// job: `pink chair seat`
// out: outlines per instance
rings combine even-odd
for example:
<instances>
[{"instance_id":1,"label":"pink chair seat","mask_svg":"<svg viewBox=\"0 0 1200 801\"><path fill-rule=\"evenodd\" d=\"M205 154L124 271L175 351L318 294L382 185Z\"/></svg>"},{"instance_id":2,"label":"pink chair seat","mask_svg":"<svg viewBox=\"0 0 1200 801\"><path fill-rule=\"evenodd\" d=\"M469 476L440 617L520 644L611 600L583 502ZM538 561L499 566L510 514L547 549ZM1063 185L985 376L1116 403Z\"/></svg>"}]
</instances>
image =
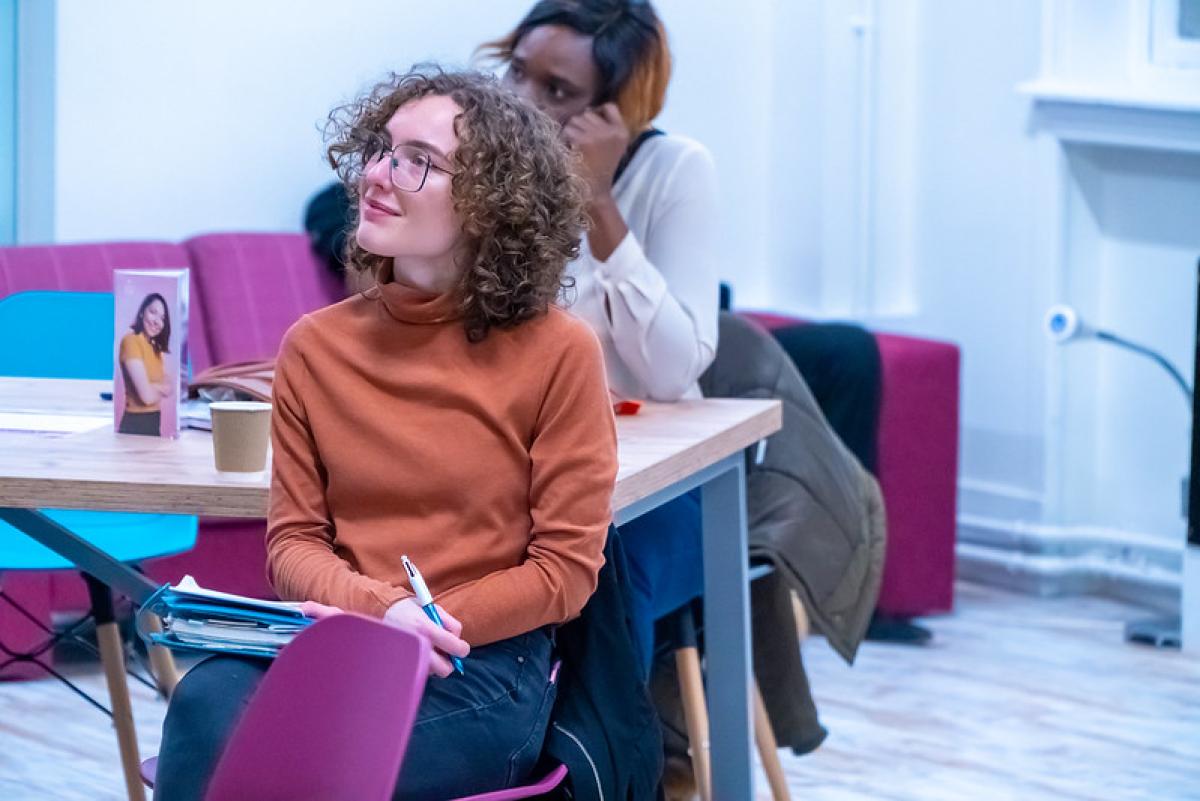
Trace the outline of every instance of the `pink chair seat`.
<instances>
[{"instance_id":1,"label":"pink chair seat","mask_svg":"<svg viewBox=\"0 0 1200 801\"><path fill-rule=\"evenodd\" d=\"M391 800L428 675L430 645L423 637L365 617L347 614L319 620L282 651L255 694L219 762L206 797L208 801L231 801L252 798L258 801L351 798L361 801ZM460 801L510 801L544 794L562 783L568 769L560 765L535 784L474 795ZM140 773L147 786L154 787L158 758L144 760Z\"/></svg>"}]
</instances>

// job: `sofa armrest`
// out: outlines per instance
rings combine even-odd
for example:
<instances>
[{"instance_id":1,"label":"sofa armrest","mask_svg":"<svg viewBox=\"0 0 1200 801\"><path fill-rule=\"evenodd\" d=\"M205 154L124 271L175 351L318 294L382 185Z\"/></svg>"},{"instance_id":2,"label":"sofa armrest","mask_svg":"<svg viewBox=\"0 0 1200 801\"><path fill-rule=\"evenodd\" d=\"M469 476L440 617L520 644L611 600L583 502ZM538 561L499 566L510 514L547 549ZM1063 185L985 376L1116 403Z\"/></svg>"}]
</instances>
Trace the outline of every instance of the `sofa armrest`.
<instances>
[{"instance_id":1,"label":"sofa armrest","mask_svg":"<svg viewBox=\"0 0 1200 801\"><path fill-rule=\"evenodd\" d=\"M953 604L954 552L956 533L956 489L958 458L960 350L953 344L893 334L876 334L883 367L883 393L880 413L878 478L887 504L888 551L879 603L881 612L907 617L951 610Z\"/></svg>"}]
</instances>

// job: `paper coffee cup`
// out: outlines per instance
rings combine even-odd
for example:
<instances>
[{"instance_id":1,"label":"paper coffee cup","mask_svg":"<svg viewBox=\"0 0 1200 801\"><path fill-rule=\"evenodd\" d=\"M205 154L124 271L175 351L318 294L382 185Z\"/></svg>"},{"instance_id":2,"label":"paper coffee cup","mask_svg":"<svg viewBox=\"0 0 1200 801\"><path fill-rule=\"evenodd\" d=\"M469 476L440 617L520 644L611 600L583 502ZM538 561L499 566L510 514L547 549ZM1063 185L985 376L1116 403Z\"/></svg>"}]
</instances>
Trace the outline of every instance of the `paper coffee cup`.
<instances>
[{"instance_id":1,"label":"paper coffee cup","mask_svg":"<svg viewBox=\"0 0 1200 801\"><path fill-rule=\"evenodd\" d=\"M236 473L255 473L265 470L269 439L271 404L253 401L218 401L210 404L215 463L217 471Z\"/></svg>"}]
</instances>

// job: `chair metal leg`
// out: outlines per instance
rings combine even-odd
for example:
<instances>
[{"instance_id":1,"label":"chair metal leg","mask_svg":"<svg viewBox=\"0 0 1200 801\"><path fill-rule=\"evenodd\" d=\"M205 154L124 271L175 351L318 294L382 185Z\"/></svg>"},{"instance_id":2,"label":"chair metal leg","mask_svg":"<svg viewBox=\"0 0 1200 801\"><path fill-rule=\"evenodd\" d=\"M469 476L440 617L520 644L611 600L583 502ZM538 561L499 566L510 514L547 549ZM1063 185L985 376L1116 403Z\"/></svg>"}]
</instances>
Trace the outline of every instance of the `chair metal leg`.
<instances>
[{"instance_id":1,"label":"chair metal leg","mask_svg":"<svg viewBox=\"0 0 1200 801\"><path fill-rule=\"evenodd\" d=\"M758 683L754 680L753 685L754 717L755 739L759 753L768 781L774 801L790 801L790 793L778 754L777 743Z\"/></svg>"},{"instance_id":2,"label":"chair metal leg","mask_svg":"<svg viewBox=\"0 0 1200 801\"><path fill-rule=\"evenodd\" d=\"M91 601L92 612L96 621L96 634L104 669L128 797L132 801L146 801L140 775L140 761L129 693L125 678L124 653L120 634L115 619L111 592L108 587L90 575L85 575Z\"/></svg>"}]
</instances>

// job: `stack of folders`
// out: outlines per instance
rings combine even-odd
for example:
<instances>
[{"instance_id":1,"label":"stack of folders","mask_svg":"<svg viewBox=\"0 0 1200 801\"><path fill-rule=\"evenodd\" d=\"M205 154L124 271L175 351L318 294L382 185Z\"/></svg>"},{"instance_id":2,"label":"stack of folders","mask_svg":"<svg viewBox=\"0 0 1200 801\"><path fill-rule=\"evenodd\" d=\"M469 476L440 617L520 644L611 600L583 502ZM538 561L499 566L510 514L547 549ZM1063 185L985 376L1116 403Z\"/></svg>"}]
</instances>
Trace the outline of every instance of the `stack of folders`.
<instances>
[{"instance_id":1,"label":"stack of folders","mask_svg":"<svg viewBox=\"0 0 1200 801\"><path fill-rule=\"evenodd\" d=\"M202 588L188 575L176 585L164 585L142 606L137 619L139 634L148 642L177 650L273 657L301 631L314 621L302 614L298 603L265 601ZM155 616L162 621L162 630L158 631L151 616Z\"/></svg>"}]
</instances>

